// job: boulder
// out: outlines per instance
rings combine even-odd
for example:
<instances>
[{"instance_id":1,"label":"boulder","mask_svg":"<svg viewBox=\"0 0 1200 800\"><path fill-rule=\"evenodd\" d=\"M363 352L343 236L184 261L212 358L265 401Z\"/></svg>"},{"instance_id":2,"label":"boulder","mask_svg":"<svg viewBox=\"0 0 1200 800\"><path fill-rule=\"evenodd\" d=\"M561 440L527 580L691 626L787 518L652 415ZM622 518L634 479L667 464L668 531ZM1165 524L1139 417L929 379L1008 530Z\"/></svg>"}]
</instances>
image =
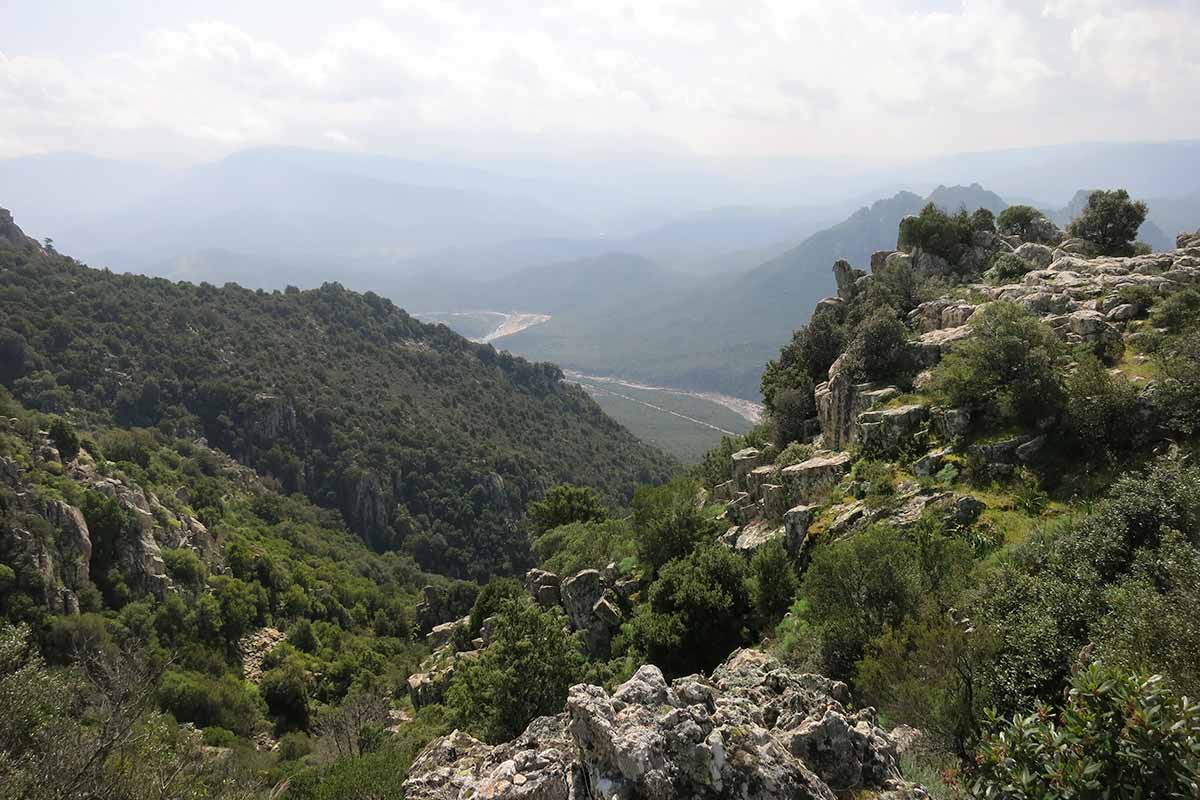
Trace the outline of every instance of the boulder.
<instances>
[{"instance_id":1,"label":"boulder","mask_svg":"<svg viewBox=\"0 0 1200 800\"><path fill-rule=\"evenodd\" d=\"M756 468L763 465L763 457L760 449L749 447L736 452L731 456L732 468L732 479L736 488L740 490L746 490L746 476Z\"/></svg>"},{"instance_id":2,"label":"boulder","mask_svg":"<svg viewBox=\"0 0 1200 800\"><path fill-rule=\"evenodd\" d=\"M1132 304L1124 303L1115 306L1105 314L1105 319L1110 322L1122 322L1134 319L1138 317L1140 313L1139 308Z\"/></svg>"},{"instance_id":3,"label":"boulder","mask_svg":"<svg viewBox=\"0 0 1200 800\"><path fill-rule=\"evenodd\" d=\"M818 499L820 495L839 482L847 470L852 459L848 452L817 452L804 462L786 467L780 473L789 501L794 504L808 503Z\"/></svg>"},{"instance_id":4,"label":"boulder","mask_svg":"<svg viewBox=\"0 0 1200 800\"><path fill-rule=\"evenodd\" d=\"M749 558L764 545L776 539L782 539L785 535L785 528L773 523L759 519L744 526L730 528L720 539L721 543L732 550Z\"/></svg>"},{"instance_id":5,"label":"boulder","mask_svg":"<svg viewBox=\"0 0 1200 800\"><path fill-rule=\"evenodd\" d=\"M970 495L963 495L955 498L952 505L951 518L957 524L965 526L973 524L987 507L983 502Z\"/></svg>"},{"instance_id":6,"label":"boulder","mask_svg":"<svg viewBox=\"0 0 1200 800\"><path fill-rule=\"evenodd\" d=\"M771 482L777 471L775 467L771 465L765 465L754 468L746 475L745 484L745 491L754 499L761 499L763 495L762 490L763 485Z\"/></svg>"},{"instance_id":7,"label":"boulder","mask_svg":"<svg viewBox=\"0 0 1200 800\"><path fill-rule=\"evenodd\" d=\"M813 520L820 509L814 505L798 505L788 510L784 515L785 542L789 553L793 558L800 558L806 548L808 530Z\"/></svg>"},{"instance_id":8,"label":"boulder","mask_svg":"<svg viewBox=\"0 0 1200 800\"><path fill-rule=\"evenodd\" d=\"M526 572L525 583L526 587L530 594L540 606L548 608L560 606L561 602L560 588L562 579L554 573L535 568Z\"/></svg>"},{"instance_id":9,"label":"boulder","mask_svg":"<svg viewBox=\"0 0 1200 800\"><path fill-rule=\"evenodd\" d=\"M1041 269L1049 267L1054 259L1054 251L1046 245L1032 242L1026 242L1015 249L1014 254L1019 257L1035 265L1036 268Z\"/></svg>"},{"instance_id":10,"label":"boulder","mask_svg":"<svg viewBox=\"0 0 1200 800\"><path fill-rule=\"evenodd\" d=\"M913 462L913 473L918 477L930 477L938 473L948 462L948 457L952 451L947 446L930 451Z\"/></svg>"},{"instance_id":11,"label":"boulder","mask_svg":"<svg viewBox=\"0 0 1200 800\"><path fill-rule=\"evenodd\" d=\"M735 481L731 480L718 484L713 487L711 498L715 502L727 502L733 497L737 490Z\"/></svg>"},{"instance_id":12,"label":"boulder","mask_svg":"<svg viewBox=\"0 0 1200 800\"><path fill-rule=\"evenodd\" d=\"M766 518L774 520L780 519L787 510L788 506L787 488L780 484L763 484L762 489L762 496L763 512Z\"/></svg>"},{"instance_id":13,"label":"boulder","mask_svg":"<svg viewBox=\"0 0 1200 800\"><path fill-rule=\"evenodd\" d=\"M922 334L914 345L913 349L919 363L924 367L930 367L938 363L948 350L957 342L969 337L971 332L970 325L965 324L958 327L938 329Z\"/></svg>"},{"instance_id":14,"label":"boulder","mask_svg":"<svg viewBox=\"0 0 1200 800\"><path fill-rule=\"evenodd\" d=\"M738 492L730 502L726 504L724 516L732 525L740 525L745 524L754 518L761 509L761 505L746 492Z\"/></svg>"},{"instance_id":15,"label":"boulder","mask_svg":"<svg viewBox=\"0 0 1200 800\"><path fill-rule=\"evenodd\" d=\"M928 418L928 409L921 405L910 404L895 407L863 412L857 418L856 425L858 432L856 437L865 452L875 455L885 456L897 454L913 447L916 443L918 433Z\"/></svg>"},{"instance_id":16,"label":"boulder","mask_svg":"<svg viewBox=\"0 0 1200 800\"><path fill-rule=\"evenodd\" d=\"M845 301L853 299L856 288L856 282L866 274L863 270L854 268L846 260L838 260L833 266L838 298Z\"/></svg>"},{"instance_id":17,"label":"boulder","mask_svg":"<svg viewBox=\"0 0 1200 800\"><path fill-rule=\"evenodd\" d=\"M1176 248L1181 250L1186 249L1200 249L1200 230L1192 233L1181 233L1176 236Z\"/></svg>"},{"instance_id":18,"label":"boulder","mask_svg":"<svg viewBox=\"0 0 1200 800\"><path fill-rule=\"evenodd\" d=\"M466 630L469 626L469 616L461 619L436 625L426 636L426 642L432 650L436 650L451 643L460 628Z\"/></svg>"},{"instance_id":19,"label":"boulder","mask_svg":"<svg viewBox=\"0 0 1200 800\"><path fill-rule=\"evenodd\" d=\"M962 408L951 408L935 407L930 411L931 427L934 433L944 442L953 442L959 439L970 429L970 414L968 409Z\"/></svg>"},{"instance_id":20,"label":"boulder","mask_svg":"<svg viewBox=\"0 0 1200 800\"><path fill-rule=\"evenodd\" d=\"M562 581L560 590L562 606L573 628L577 630L585 630L589 628L594 618L593 609L604 593L600 572L594 569L588 569L580 572Z\"/></svg>"}]
</instances>

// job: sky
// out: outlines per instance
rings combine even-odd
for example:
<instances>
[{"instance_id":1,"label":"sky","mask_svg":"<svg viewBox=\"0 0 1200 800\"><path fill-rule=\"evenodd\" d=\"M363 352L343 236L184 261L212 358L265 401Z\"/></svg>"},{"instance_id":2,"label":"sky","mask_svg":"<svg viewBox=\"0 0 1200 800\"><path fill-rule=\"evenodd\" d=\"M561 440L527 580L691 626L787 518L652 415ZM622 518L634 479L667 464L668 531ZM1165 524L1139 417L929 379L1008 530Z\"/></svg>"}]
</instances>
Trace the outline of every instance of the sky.
<instances>
[{"instance_id":1,"label":"sky","mask_svg":"<svg viewBox=\"0 0 1200 800\"><path fill-rule=\"evenodd\" d=\"M445 0L286 0L42 0L7 4L0 29L0 158L62 150L183 164L257 146L290 145L418 156L474 156L632 152L714 157L837 155L888 158L1084 141L1161 140L1200 137L1200 47L1200 0L646 0L491 0L482 3Z\"/></svg>"}]
</instances>

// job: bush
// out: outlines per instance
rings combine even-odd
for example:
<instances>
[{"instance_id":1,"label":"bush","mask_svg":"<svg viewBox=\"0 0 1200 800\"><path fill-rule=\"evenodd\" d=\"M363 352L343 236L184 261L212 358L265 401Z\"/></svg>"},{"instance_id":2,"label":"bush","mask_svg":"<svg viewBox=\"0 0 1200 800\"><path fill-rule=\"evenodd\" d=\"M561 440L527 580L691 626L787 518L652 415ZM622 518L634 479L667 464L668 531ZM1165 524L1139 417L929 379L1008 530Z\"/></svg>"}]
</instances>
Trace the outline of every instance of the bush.
<instances>
[{"instance_id":1,"label":"bush","mask_svg":"<svg viewBox=\"0 0 1200 800\"><path fill-rule=\"evenodd\" d=\"M781 349L779 358L768 363L761 381L764 403L769 412L773 412L776 394L791 389L802 390L827 379L829 368L845 348L846 332L835 310L824 310L813 315L808 324L796 330L790 342Z\"/></svg>"},{"instance_id":2,"label":"bush","mask_svg":"<svg viewBox=\"0 0 1200 800\"><path fill-rule=\"evenodd\" d=\"M277 732L307 729L310 719L308 684L304 669L294 661L288 661L281 665L264 673L259 685L259 689L266 703L269 714L275 722Z\"/></svg>"},{"instance_id":3,"label":"bush","mask_svg":"<svg viewBox=\"0 0 1200 800\"><path fill-rule=\"evenodd\" d=\"M807 604L806 619L818 629L822 645L822 667L831 678L844 679L851 676L868 643L883 632L885 626L897 626L916 609L923 593L919 552L916 545L897 532L883 527L872 527L856 536L816 547L802 581L800 595Z\"/></svg>"},{"instance_id":4,"label":"bush","mask_svg":"<svg viewBox=\"0 0 1200 800\"><path fill-rule=\"evenodd\" d=\"M177 548L163 547L162 556L168 573L175 581L193 589L202 586L206 577L207 571L203 563L193 550L185 548Z\"/></svg>"},{"instance_id":5,"label":"bush","mask_svg":"<svg viewBox=\"0 0 1200 800\"><path fill-rule=\"evenodd\" d=\"M759 616L761 629L772 629L782 618L794 601L798 580L789 555L782 541L777 538L758 549L751 560L750 571L752 578L752 599Z\"/></svg>"},{"instance_id":6,"label":"bush","mask_svg":"<svg viewBox=\"0 0 1200 800\"><path fill-rule=\"evenodd\" d=\"M561 712L569 688L580 678L583 662L577 643L565 630L561 612L541 610L529 598L504 601L491 643L479 658L460 662L447 693L446 703L460 724L491 743L515 738L535 717Z\"/></svg>"},{"instance_id":7,"label":"bush","mask_svg":"<svg viewBox=\"0 0 1200 800\"><path fill-rule=\"evenodd\" d=\"M77 455L81 445L80 438L71 423L60 417L56 417L48 429L50 438L59 452L61 459L65 462L73 460Z\"/></svg>"},{"instance_id":8,"label":"bush","mask_svg":"<svg viewBox=\"0 0 1200 800\"><path fill-rule=\"evenodd\" d=\"M993 719L994 730L980 745L976 760L978 773L971 785L971 795L978 798L1048 800L1084 797L1140 798L1192 798L1200 781L1200 705L1171 693L1162 677L1123 673L1095 663L1074 675L1066 702L1058 709L1042 706L1029 715L1018 715L1003 723Z\"/></svg>"},{"instance_id":9,"label":"bush","mask_svg":"<svg viewBox=\"0 0 1200 800\"><path fill-rule=\"evenodd\" d=\"M1117 298L1120 303L1135 305L1141 312L1151 307L1157 300L1160 295L1152 288L1142 284L1131 284L1120 287L1117 292Z\"/></svg>"},{"instance_id":10,"label":"bush","mask_svg":"<svg viewBox=\"0 0 1200 800\"><path fill-rule=\"evenodd\" d=\"M620 563L635 557L637 551L632 528L627 520L607 520L602 522L584 523L575 523L551 529L535 539L532 544L533 550L543 568L560 575L570 575L587 568L602 569L609 563Z\"/></svg>"},{"instance_id":11,"label":"bush","mask_svg":"<svg viewBox=\"0 0 1200 800\"><path fill-rule=\"evenodd\" d=\"M202 736L203 743L207 746L229 748L236 744L238 737L231 731L219 726L211 726L203 729Z\"/></svg>"},{"instance_id":12,"label":"bush","mask_svg":"<svg viewBox=\"0 0 1200 800\"><path fill-rule=\"evenodd\" d=\"M781 446L786 444L803 440L807 434L806 422L816 416L816 408L813 383L805 374L797 378L798 387L781 390L775 393L773 406L770 412L770 419L774 434L774 441Z\"/></svg>"},{"instance_id":13,"label":"bush","mask_svg":"<svg viewBox=\"0 0 1200 800\"><path fill-rule=\"evenodd\" d=\"M191 722L201 727L218 726L228 729L244 737L250 736L266 708L254 687L230 674L217 680L201 673L187 671L169 671L164 674L158 689L159 704L179 722Z\"/></svg>"},{"instance_id":14,"label":"bush","mask_svg":"<svg viewBox=\"0 0 1200 800\"><path fill-rule=\"evenodd\" d=\"M972 245L974 231L971 218L964 209L953 215L948 215L931 202L922 209L919 215L906 217L900 222L897 248L904 251L919 249L945 259L951 265L956 264Z\"/></svg>"},{"instance_id":15,"label":"bush","mask_svg":"<svg viewBox=\"0 0 1200 800\"><path fill-rule=\"evenodd\" d=\"M971 216L971 226L974 231L981 232L996 232L996 215L989 209L980 207Z\"/></svg>"},{"instance_id":16,"label":"bush","mask_svg":"<svg viewBox=\"0 0 1200 800\"><path fill-rule=\"evenodd\" d=\"M960 342L942 360L934 371L930 391L949 405L969 408L999 423L1017 419L1033 421L1056 412L1063 405L1058 363L1064 349L1052 330L1031 312L1014 303L1001 301L987 305L970 318L972 336Z\"/></svg>"},{"instance_id":17,"label":"bush","mask_svg":"<svg viewBox=\"0 0 1200 800\"><path fill-rule=\"evenodd\" d=\"M643 487L637 490L634 499L634 525L637 536L637 549L640 560L655 574L668 562L686 555L701 542L714 539L721 530L719 523L706 514L696 501L700 487L692 480L678 479L662 487Z\"/></svg>"},{"instance_id":18,"label":"bush","mask_svg":"<svg viewBox=\"0 0 1200 800\"><path fill-rule=\"evenodd\" d=\"M1027 205L1014 205L1002 210L997 219L997 230L1002 235L1019 237L1023 241L1041 242L1040 232L1050 225L1042 212L1035 208Z\"/></svg>"},{"instance_id":19,"label":"bush","mask_svg":"<svg viewBox=\"0 0 1200 800\"><path fill-rule=\"evenodd\" d=\"M1141 201L1133 202L1125 189L1111 191L1096 191L1089 196L1088 204L1079 216L1069 224L1069 232L1072 236L1084 239L1095 244L1103 255L1132 255L1134 251L1133 243L1139 228L1145 220L1149 208Z\"/></svg>"},{"instance_id":20,"label":"bush","mask_svg":"<svg viewBox=\"0 0 1200 800\"><path fill-rule=\"evenodd\" d=\"M994 284L1002 284L1014 282L1035 268L1034 264L1012 253L1002 253L995 260L985 276Z\"/></svg>"},{"instance_id":21,"label":"bush","mask_svg":"<svg viewBox=\"0 0 1200 800\"><path fill-rule=\"evenodd\" d=\"M1150 320L1157 327L1165 328L1170 332L1177 333L1200 323L1200 291L1190 288L1162 297L1151 309Z\"/></svg>"},{"instance_id":22,"label":"bush","mask_svg":"<svg viewBox=\"0 0 1200 800\"><path fill-rule=\"evenodd\" d=\"M562 484L551 486L542 500L529 504L526 510L527 517L531 528L535 535L556 527L572 523L602 521L608 517L599 494L592 488Z\"/></svg>"},{"instance_id":23,"label":"bush","mask_svg":"<svg viewBox=\"0 0 1200 800\"><path fill-rule=\"evenodd\" d=\"M280 762L291 762L298 761L313 752L313 743L309 736L302 732L290 732L280 738L277 751Z\"/></svg>"},{"instance_id":24,"label":"bush","mask_svg":"<svg viewBox=\"0 0 1200 800\"><path fill-rule=\"evenodd\" d=\"M468 639L472 639L479 635L484 620L498 613L506 600L517 600L528 597L528 593L521 581L514 578L509 577L494 579L484 586L478 595L469 615Z\"/></svg>"},{"instance_id":25,"label":"bush","mask_svg":"<svg viewBox=\"0 0 1200 800\"><path fill-rule=\"evenodd\" d=\"M635 646L668 675L677 676L699 671L709 671L723 660L731 650L743 643L742 626L750 609L750 599L746 584L747 566L743 558L722 545L710 542L698 547L685 557L672 561L663 568L659 577L647 591L649 605L640 607L631 624L631 637Z\"/></svg>"},{"instance_id":26,"label":"bush","mask_svg":"<svg viewBox=\"0 0 1200 800\"><path fill-rule=\"evenodd\" d=\"M916 363L908 343L908 330L891 308L883 307L874 310L858 327L857 331L846 352L846 365L860 380L878 382L901 383L910 382L916 370Z\"/></svg>"},{"instance_id":27,"label":"bush","mask_svg":"<svg viewBox=\"0 0 1200 800\"><path fill-rule=\"evenodd\" d=\"M1113 377L1099 360L1090 354L1082 354L1075 369L1065 379L1065 402L1064 427L1079 448L1089 456L1099 456L1133 447L1142 436L1145 426L1138 416L1138 391L1125 377Z\"/></svg>"}]
</instances>

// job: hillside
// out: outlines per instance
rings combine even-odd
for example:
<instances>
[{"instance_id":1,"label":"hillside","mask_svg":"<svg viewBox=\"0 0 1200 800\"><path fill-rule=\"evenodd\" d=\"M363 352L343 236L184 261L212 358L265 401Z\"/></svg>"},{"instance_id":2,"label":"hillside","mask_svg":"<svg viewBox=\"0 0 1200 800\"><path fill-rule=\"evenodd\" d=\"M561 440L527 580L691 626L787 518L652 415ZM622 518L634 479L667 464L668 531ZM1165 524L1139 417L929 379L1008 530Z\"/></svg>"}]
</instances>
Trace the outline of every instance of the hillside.
<instances>
[{"instance_id":1,"label":"hillside","mask_svg":"<svg viewBox=\"0 0 1200 800\"><path fill-rule=\"evenodd\" d=\"M610 374L673 386L714 390L746 398L757 397L761 370L781 339L786 338L809 306L831 289L827 265L838 258L865 264L872 252L895 245L895 230L903 216L917 212L926 201L907 191L859 210L842 222L810 236L800 244L753 269L729 279L707 281L669 296L653 295L635 304L614 305L604 304L568 318L562 317L504 340L504 346L515 352L597 374Z\"/></svg>"},{"instance_id":2,"label":"hillside","mask_svg":"<svg viewBox=\"0 0 1200 800\"><path fill-rule=\"evenodd\" d=\"M553 482L566 481L597 487L612 503L625 504L638 483L662 479L672 470L669 458L639 442L600 411L581 389L564 383L557 367L529 362L468 341L444 327L422 324L379 296L355 294L333 283L312 291L256 292L236 287L186 284L95 270L39 248L0 247L0 313L5 360L0 380L23 402L38 410L70 414L86 424L152 427L180 436L198 436L275 478L286 492L302 492L320 505L340 509L351 528L377 549L406 548L423 566L450 574L484 575L520 567L523 535L513 522L527 503Z\"/></svg>"}]
</instances>

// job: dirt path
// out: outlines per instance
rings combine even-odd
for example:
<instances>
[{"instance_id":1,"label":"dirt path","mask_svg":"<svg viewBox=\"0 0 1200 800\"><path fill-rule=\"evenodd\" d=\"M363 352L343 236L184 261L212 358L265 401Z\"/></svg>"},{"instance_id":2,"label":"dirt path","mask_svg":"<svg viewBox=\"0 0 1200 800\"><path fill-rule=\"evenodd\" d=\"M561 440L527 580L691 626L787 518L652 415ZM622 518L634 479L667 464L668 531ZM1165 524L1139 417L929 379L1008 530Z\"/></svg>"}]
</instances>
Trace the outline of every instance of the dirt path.
<instances>
[{"instance_id":1,"label":"dirt path","mask_svg":"<svg viewBox=\"0 0 1200 800\"><path fill-rule=\"evenodd\" d=\"M602 384L611 394L639 402L643 402L621 395L606 386L613 386L646 391L656 391L701 399L724 406L753 424L758 424L763 418L764 409L762 405L748 400L718 393L693 391L645 384L615 378L589 375L570 370L564 370L565 376L570 380ZM695 420L691 420L726 433L723 429ZM691 419L675 412L668 412L687 419ZM659 407L646 403L642 403L653 408Z\"/></svg>"}]
</instances>

